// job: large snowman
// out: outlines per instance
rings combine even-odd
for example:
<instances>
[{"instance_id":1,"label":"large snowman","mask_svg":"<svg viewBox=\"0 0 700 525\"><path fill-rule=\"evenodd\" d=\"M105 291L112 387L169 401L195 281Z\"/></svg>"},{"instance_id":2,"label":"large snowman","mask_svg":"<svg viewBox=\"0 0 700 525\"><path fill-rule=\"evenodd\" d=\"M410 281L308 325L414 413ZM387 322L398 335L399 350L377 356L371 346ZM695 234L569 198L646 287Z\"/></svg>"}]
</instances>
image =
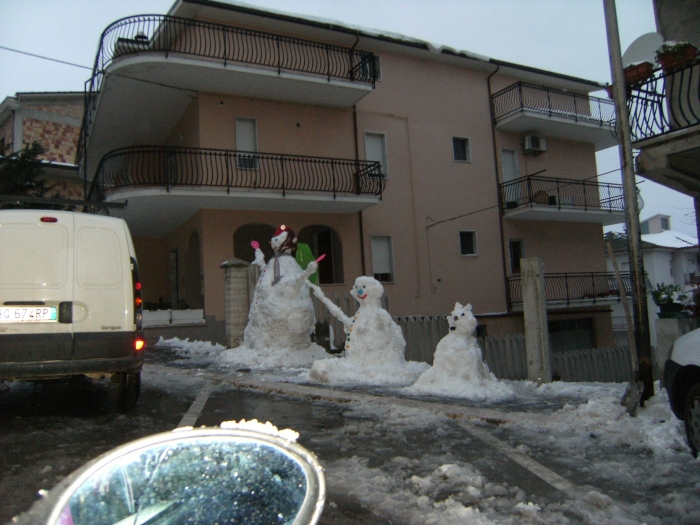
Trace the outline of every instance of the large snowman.
<instances>
[{"instance_id":1,"label":"large snowman","mask_svg":"<svg viewBox=\"0 0 700 525\"><path fill-rule=\"evenodd\" d=\"M473 333L477 325L477 321L472 312L472 306L468 304L464 306L458 302L448 317L449 333L439 341L434 354L433 366L422 374L409 390L416 393L439 395L485 400L502 400L513 396L514 394L510 387L500 382L489 370L488 365L482 360L482 352Z\"/></svg>"},{"instance_id":2,"label":"large snowman","mask_svg":"<svg viewBox=\"0 0 700 525\"><path fill-rule=\"evenodd\" d=\"M297 262L294 256L296 249L297 239L293 231L284 225L280 225L269 242L275 255L267 264L257 242L252 243L255 248L255 259L252 263L261 267L261 273L257 282L249 312L249 320L244 332L243 344L228 357L231 362L237 361L260 366L278 366L285 367L310 366L314 359L325 355L325 350L311 341L311 335L315 328L315 316L307 279L316 271L318 264L313 260L304 271ZM251 360L251 353L256 357Z\"/></svg>"},{"instance_id":3,"label":"large snowman","mask_svg":"<svg viewBox=\"0 0 700 525\"><path fill-rule=\"evenodd\" d=\"M337 306L325 297L320 287L310 284L314 294L322 301L332 315L342 321L346 335L346 340L344 348L344 357L325 359L314 362L308 377L319 382L336 384L349 383L378 384L410 384L428 365L423 363L407 362L403 356L406 344L401 329L381 305L381 300L384 290L380 282L371 277L361 276L356 279L350 294L360 305L354 317L349 317Z\"/></svg>"}]
</instances>

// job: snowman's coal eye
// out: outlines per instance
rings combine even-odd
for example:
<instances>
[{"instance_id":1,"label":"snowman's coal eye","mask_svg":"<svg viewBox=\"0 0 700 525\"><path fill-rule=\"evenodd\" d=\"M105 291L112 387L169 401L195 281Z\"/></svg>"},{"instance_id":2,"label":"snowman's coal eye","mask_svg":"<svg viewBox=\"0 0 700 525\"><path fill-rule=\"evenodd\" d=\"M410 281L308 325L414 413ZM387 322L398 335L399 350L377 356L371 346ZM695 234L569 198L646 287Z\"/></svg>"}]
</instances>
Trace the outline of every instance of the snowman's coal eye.
<instances>
[{"instance_id":1,"label":"snowman's coal eye","mask_svg":"<svg viewBox=\"0 0 700 525\"><path fill-rule=\"evenodd\" d=\"M466 313L462 313L461 316L464 316L465 314Z\"/></svg>"}]
</instances>

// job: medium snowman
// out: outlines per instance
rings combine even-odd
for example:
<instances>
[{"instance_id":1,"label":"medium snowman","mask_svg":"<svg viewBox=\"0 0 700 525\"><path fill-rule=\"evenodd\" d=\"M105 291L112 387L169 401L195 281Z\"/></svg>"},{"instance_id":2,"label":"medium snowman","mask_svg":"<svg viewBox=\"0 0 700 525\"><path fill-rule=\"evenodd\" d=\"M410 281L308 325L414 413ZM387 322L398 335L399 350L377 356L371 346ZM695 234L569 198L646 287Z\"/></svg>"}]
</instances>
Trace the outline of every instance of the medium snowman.
<instances>
[{"instance_id":1,"label":"medium snowman","mask_svg":"<svg viewBox=\"0 0 700 525\"><path fill-rule=\"evenodd\" d=\"M249 322L245 329L243 345L253 350L278 349L293 351L316 350L320 347L311 342L311 335L315 328L315 316L307 279L316 271L318 264L314 261L310 262L306 269L302 270L295 258L297 239L293 231L284 225L280 225L269 242L275 255L267 264L256 240L251 243L255 249L255 259L252 264L258 265L262 269L257 283L249 313Z\"/></svg>"},{"instance_id":2,"label":"medium snowman","mask_svg":"<svg viewBox=\"0 0 700 525\"><path fill-rule=\"evenodd\" d=\"M328 309L331 314L342 322L346 334L345 353L344 357L319 360L313 363L309 376L312 380L327 383L341 383L352 376L352 381L371 383L384 383L394 381L411 383L424 370L423 364L415 363L408 364L404 357L405 341L401 329L381 305L381 300L384 290L380 282L371 277L361 276L356 279L350 294L360 304L355 316L348 317L341 309L325 296L319 287L310 284L314 294Z\"/></svg>"}]
</instances>

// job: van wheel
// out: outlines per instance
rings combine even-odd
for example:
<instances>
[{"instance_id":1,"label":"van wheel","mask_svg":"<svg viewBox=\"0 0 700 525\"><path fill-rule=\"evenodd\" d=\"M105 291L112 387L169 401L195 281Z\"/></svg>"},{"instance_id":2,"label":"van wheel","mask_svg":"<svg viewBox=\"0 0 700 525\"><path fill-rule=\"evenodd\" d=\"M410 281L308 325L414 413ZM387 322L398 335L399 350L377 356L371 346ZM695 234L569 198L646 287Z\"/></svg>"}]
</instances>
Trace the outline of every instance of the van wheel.
<instances>
[{"instance_id":1,"label":"van wheel","mask_svg":"<svg viewBox=\"0 0 700 525\"><path fill-rule=\"evenodd\" d=\"M694 457L698 457L698 452L700 449L700 383L696 383L691 386L688 392L685 405L685 426L688 444Z\"/></svg>"},{"instance_id":2,"label":"van wheel","mask_svg":"<svg viewBox=\"0 0 700 525\"><path fill-rule=\"evenodd\" d=\"M117 400L119 410L125 411L133 408L137 401L140 393L140 387L141 383L140 378L140 370L132 371L114 374L112 381L116 381Z\"/></svg>"}]
</instances>

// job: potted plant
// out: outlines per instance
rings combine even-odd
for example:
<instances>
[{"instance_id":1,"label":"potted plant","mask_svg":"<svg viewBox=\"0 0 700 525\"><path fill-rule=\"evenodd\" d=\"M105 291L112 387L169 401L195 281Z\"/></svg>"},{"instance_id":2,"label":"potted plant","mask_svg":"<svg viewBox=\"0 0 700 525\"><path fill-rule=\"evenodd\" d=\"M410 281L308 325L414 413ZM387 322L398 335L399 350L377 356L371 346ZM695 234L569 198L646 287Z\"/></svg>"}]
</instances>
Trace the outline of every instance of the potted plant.
<instances>
[{"instance_id":1,"label":"potted plant","mask_svg":"<svg viewBox=\"0 0 700 525\"><path fill-rule=\"evenodd\" d=\"M690 312L685 312L685 305L688 300L688 294L682 291L678 285L667 285L663 283L659 283L651 292L652 298L654 302L660 309L658 314L659 318L677 318L688 317Z\"/></svg>"},{"instance_id":2,"label":"potted plant","mask_svg":"<svg viewBox=\"0 0 700 525\"><path fill-rule=\"evenodd\" d=\"M631 64L624 68L625 82L627 86L634 85L649 79L653 74L654 65L649 62L644 61Z\"/></svg>"},{"instance_id":3,"label":"potted plant","mask_svg":"<svg viewBox=\"0 0 700 525\"><path fill-rule=\"evenodd\" d=\"M697 47L688 42L680 42L666 41L656 52L656 59L662 68L667 73L684 67L693 63L697 56Z\"/></svg>"}]
</instances>

